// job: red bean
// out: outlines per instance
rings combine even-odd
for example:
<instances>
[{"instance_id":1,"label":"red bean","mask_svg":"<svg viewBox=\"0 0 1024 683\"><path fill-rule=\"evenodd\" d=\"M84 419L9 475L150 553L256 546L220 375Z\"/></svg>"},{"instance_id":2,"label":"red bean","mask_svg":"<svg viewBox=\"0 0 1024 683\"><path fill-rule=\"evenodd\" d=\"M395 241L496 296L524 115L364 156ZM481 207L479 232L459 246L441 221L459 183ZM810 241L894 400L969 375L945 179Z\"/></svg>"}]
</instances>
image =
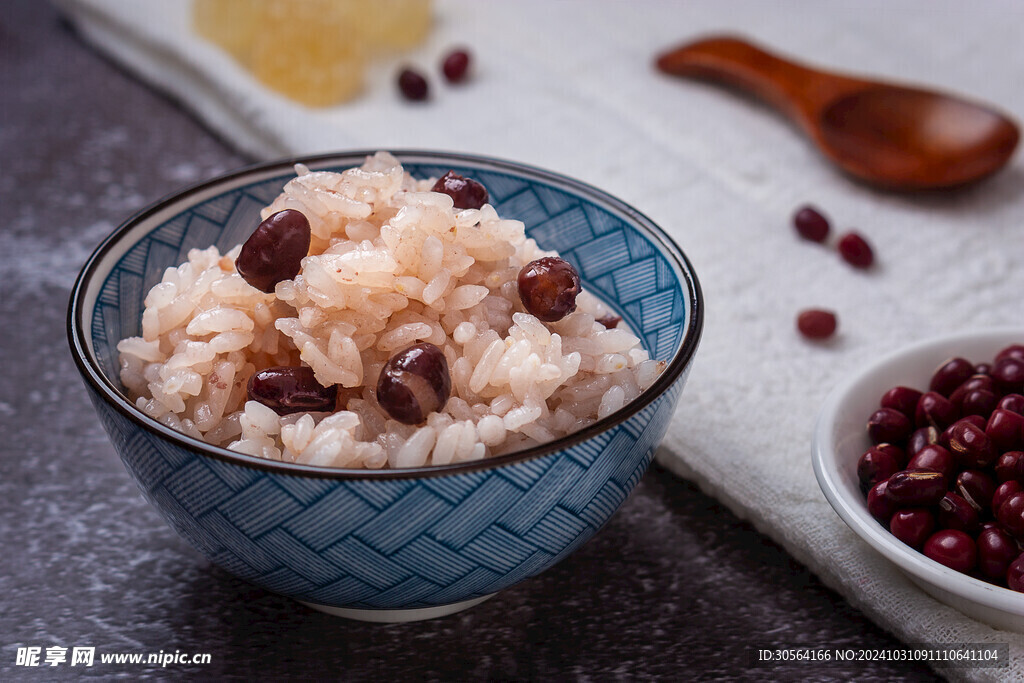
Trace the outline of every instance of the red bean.
<instances>
[{"instance_id":1,"label":"red bean","mask_svg":"<svg viewBox=\"0 0 1024 683\"><path fill-rule=\"evenodd\" d=\"M849 264L857 268L864 269L868 268L874 263L874 257L873 250L863 236L856 232L852 231L843 235L839 240L837 244L838 251L843 259Z\"/></svg>"},{"instance_id":2,"label":"red bean","mask_svg":"<svg viewBox=\"0 0 1024 683\"><path fill-rule=\"evenodd\" d=\"M883 480L874 485L868 492L866 502L869 513L876 519L888 527L890 519L897 509L896 505L891 501L887 495L888 480Z\"/></svg>"},{"instance_id":3,"label":"red bean","mask_svg":"<svg viewBox=\"0 0 1024 683\"><path fill-rule=\"evenodd\" d=\"M935 530L935 519L929 510L921 508L913 508L895 512L892 516L889 523L890 531L893 535L904 543L919 550Z\"/></svg>"},{"instance_id":4,"label":"red bean","mask_svg":"<svg viewBox=\"0 0 1024 683\"><path fill-rule=\"evenodd\" d=\"M922 392L915 389L903 386L897 386L887 391L882 397L880 401L880 407L897 410L905 415L910 419L914 419L916 407L918 402L922 396Z\"/></svg>"},{"instance_id":5,"label":"red bean","mask_svg":"<svg viewBox=\"0 0 1024 683\"><path fill-rule=\"evenodd\" d=\"M998 459L995 466L995 470L997 478L1000 482L1013 481L1024 483L1024 452L1020 451L1008 451L1001 454Z\"/></svg>"},{"instance_id":6,"label":"red bean","mask_svg":"<svg viewBox=\"0 0 1024 683\"><path fill-rule=\"evenodd\" d=\"M893 409L885 408L880 408L871 415L867 424L868 435L875 444L884 443L890 443L901 444L911 435L912 427L910 420L902 413Z\"/></svg>"},{"instance_id":7,"label":"red bean","mask_svg":"<svg viewBox=\"0 0 1024 683\"><path fill-rule=\"evenodd\" d=\"M377 386L377 401L391 418L404 424L418 424L423 422L431 412L439 411L444 407L451 393L451 381L447 361L442 351L435 345L425 342L409 347L390 358L381 371Z\"/></svg>"},{"instance_id":8,"label":"red bean","mask_svg":"<svg viewBox=\"0 0 1024 683\"><path fill-rule=\"evenodd\" d=\"M975 534L980 528L980 519L978 513L969 503L957 494L948 491L938 504L937 523L939 528L959 530L969 534Z\"/></svg>"},{"instance_id":9,"label":"red bean","mask_svg":"<svg viewBox=\"0 0 1024 683\"><path fill-rule=\"evenodd\" d=\"M826 240L830 230L830 225L828 219L815 207L807 205L802 207L794 214L793 221L794 226L799 235L805 239L815 242L821 243Z\"/></svg>"},{"instance_id":10,"label":"red bean","mask_svg":"<svg viewBox=\"0 0 1024 683\"><path fill-rule=\"evenodd\" d=\"M1012 590L1020 592L1024 592L1024 553L1021 553L1010 565L1007 571L1006 578L1008 587Z\"/></svg>"},{"instance_id":11,"label":"red bean","mask_svg":"<svg viewBox=\"0 0 1024 683\"><path fill-rule=\"evenodd\" d=\"M1020 540L1024 540L1024 491L1018 491L1003 501L996 512L996 520L1001 524L1013 535Z\"/></svg>"},{"instance_id":12,"label":"red bean","mask_svg":"<svg viewBox=\"0 0 1024 683\"><path fill-rule=\"evenodd\" d=\"M857 472L860 483L866 489L870 488L879 482L887 479L901 469L899 462L891 452L885 449L874 446L864 453L858 461Z\"/></svg>"},{"instance_id":13,"label":"red bean","mask_svg":"<svg viewBox=\"0 0 1024 683\"><path fill-rule=\"evenodd\" d=\"M937 392L930 391L923 394L919 400L915 412L915 422L917 427L933 426L938 430L942 430L955 421L957 416L956 409L948 399Z\"/></svg>"},{"instance_id":14,"label":"red bean","mask_svg":"<svg viewBox=\"0 0 1024 683\"><path fill-rule=\"evenodd\" d=\"M1014 539L1004 530L998 527L990 527L982 530L977 539L978 567L982 574L992 579L1003 579L1010 565L1020 552Z\"/></svg>"},{"instance_id":15,"label":"red bean","mask_svg":"<svg viewBox=\"0 0 1024 683\"><path fill-rule=\"evenodd\" d=\"M466 78L470 64L470 55L467 49L456 49L447 54L442 62L442 71L447 81L453 83L457 83L462 81Z\"/></svg>"},{"instance_id":16,"label":"red bean","mask_svg":"<svg viewBox=\"0 0 1024 683\"><path fill-rule=\"evenodd\" d=\"M807 309L799 313L797 319L797 329L806 339L821 340L831 337L837 329L837 318L834 312L823 309Z\"/></svg>"},{"instance_id":17,"label":"red bean","mask_svg":"<svg viewBox=\"0 0 1024 683\"><path fill-rule=\"evenodd\" d=\"M965 395L972 391L982 389L995 393L996 391L994 380L989 375L974 374L957 387L949 396L950 401L959 409L961 406Z\"/></svg>"},{"instance_id":18,"label":"red bean","mask_svg":"<svg viewBox=\"0 0 1024 683\"><path fill-rule=\"evenodd\" d=\"M968 420L964 419L954 424L950 431L948 448L962 465L969 468L983 468L993 464L999 455L992 441L983 430Z\"/></svg>"},{"instance_id":19,"label":"red bean","mask_svg":"<svg viewBox=\"0 0 1024 683\"><path fill-rule=\"evenodd\" d=\"M1024 489L1024 484L1015 480L1008 480L999 484L994 491L991 503L992 513L997 514L1003 503L1011 497Z\"/></svg>"},{"instance_id":20,"label":"red bean","mask_svg":"<svg viewBox=\"0 0 1024 683\"><path fill-rule=\"evenodd\" d=\"M948 448L954 429L960 423L967 424L971 424L984 431L986 424L986 420L980 416L974 415L967 416L955 421L939 434L938 443Z\"/></svg>"},{"instance_id":21,"label":"red bean","mask_svg":"<svg viewBox=\"0 0 1024 683\"><path fill-rule=\"evenodd\" d=\"M974 365L969 361L960 357L955 357L945 362L934 372L930 382L929 390L937 392L947 397L974 374Z\"/></svg>"},{"instance_id":22,"label":"red bean","mask_svg":"<svg viewBox=\"0 0 1024 683\"><path fill-rule=\"evenodd\" d=\"M942 474L929 470L917 469L915 470L903 470L892 475L888 480L886 495L895 505L901 508L912 507L927 507L938 503L946 492L946 479Z\"/></svg>"},{"instance_id":23,"label":"red bean","mask_svg":"<svg viewBox=\"0 0 1024 683\"><path fill-rule=\"evenodd\" d=\"M996 448L1001 451L1017 450L1024 447L1024 416L1005 409L996 409L990 415L984 429Z\"/></svg>"},{"instance_id":24,"label":"red bean","mask_svg":"<svg viewBox=\"0 0 1024 683\"><path fill-rule=\"evenodd\" d=\"M991 374L996 383L1004 393L1019 393L1024 391L1024 359L1019 358L1012 356L1005 356L994 363Z\"/></svg>"},{"instance_id":25,"label":"red bean","mask_svg":"<svg viewBox=\"0 0 1024 683\"><path fill-rule=\"evenodd\" d=\"M413 101L421 101L426 100L429 94L429 86L425 77L417 71L411 68L404 68L399 72L397 83L401 92L406 99Z\"/></svg>"},{"instance_id":26,"label":"red bean","mask_svg":"<svg viewBox=\"0 0 1024 683\"><path fill-rule=\"evenodd\" d=\"M581 290L580 278L575 268L569 262L557 257L546 257L530 262L521 269L517 279L518 290L522 303L528 312L545 322L554 322L560 320L576 309L576 299Z\"/></svg>"},{"instance_id":27,"label":"red bean","mask_svg":"<svg viewBox=\"0 0 1024 683\"><path fill-rule=\"evenodd\" d=\"M992 500L996 487L996 483L990 475L980 470L964 470L957 475L952 489L971 505L980 514L988 514L992 504Z\"/></svg>"},{"instance_id":28,"label":"red bean","mask_svg":"<svg viewBox=\"0 0 1024 683\"><path fill-rule=\"evenodd\" d=\"M267 368L256 373L250 379L247 386L248 397L269 407L280 415L302 412L334 411L338 388L334 385L327 387L322 386L316 379L312 368L304 366L279 366Z\"/></svg>"},{"instance_id":29,"label":"red bean","mask_svg":"<svg viewBox=\"0 0 1024 683\"><path fill-rule=\"evenodd\" d=\"M897 470L906 468L906 464L908 459L905 451L901 448L890 443L881 443L873 446L873 449L884 451L890 455L899 466Z\"/></svg>"},{"instance_id":30,"label":"red bean","mask_svg":"<svg viewBox=\"0 0 1024 683\"><path fill-rule=\"evenodd\" d=\"M925 543L923 552L928 557L954 570L966 573L973 569L976 563L977 553L975 541L966 532L955 530L947 529L936 532Z\"/></svg>"},{"instance_id":31,"label":"red bean","mask_svg":"<svg viewBox=\"0 0 1024 683\"><path fill-rule=\"evenodd\" d=\"M1024 395L1015 393L1005 395L1001 398L997 408L1011 411L1024 416Z\"/></svg>"},{"instance_id":32,"label":"red bean","mask_svg":"<svg viewBox=\"0 0 1024 683\"><path fill-rule=\"evenodd\" d=\"M910 459L907 465L907 469L927 469L941 473L948 482L952 480L956 470L956 463L952 454L945 448L937 444L925 446Z\"/></svg>"},{"instance_id":33,"label":"red bean","mask_svg":"<svg viewBox=\"0 0 1024 683\"><path fill-rule=\"evenodd\" d=\"M1014 344L1004 348L997 353L993 361L997 363L1005 358L1016 358L1020 360L1024 360L1024 344Z\"/></svg>"},{"instance_id":34,"label":"red bean","mask_svg":"<svg viewBox=\"0 0 1024 683\"><path fill-rule=\"evenodd\" d=\"M967 393L963 398L960 410L960 414L965 416L972 415L977 415L987 419L996 407L999 397L994 393L990 391L982 389L977 389Z\"/></svg>"},{"instance_id":35,"label":"red bean","mask_svg":"<svg viewBox=\"0 0 1024 683\"><path fill-rule=\"evenodd\" d=\"M455 209L479 209L489 202L489 195L485 187L480 183L472 179L464 177L451 170L435 182L432 191L449 195L453 200Z\"/></svg>"},{"instance_id":36,"label":"red bean","mask_svg":"<svg viewBox=\"0 0 1024 683\"><path fill-rule=\"evenodd\" d=\"M937 431L934 427L929 426L917 429L912 433L908 441L906 452L910 457L917 454L922 448L928 445L938 443L939 435Z\"/></svg>"},{"instance_id":37,"label":"red bean","mask_svg":"<svg viewBox=\"0 0 1024 683\"><path fill-rule=\"evenodd\" d=\"M277 283L294 278L300 271L302 259L307 255L311 240L311 228L305 215L295 209L286 209L275 213L263 220L243 245L235 264L237 271L249 284L266 293L272 293Z\"/></svg>"}]
</instances>

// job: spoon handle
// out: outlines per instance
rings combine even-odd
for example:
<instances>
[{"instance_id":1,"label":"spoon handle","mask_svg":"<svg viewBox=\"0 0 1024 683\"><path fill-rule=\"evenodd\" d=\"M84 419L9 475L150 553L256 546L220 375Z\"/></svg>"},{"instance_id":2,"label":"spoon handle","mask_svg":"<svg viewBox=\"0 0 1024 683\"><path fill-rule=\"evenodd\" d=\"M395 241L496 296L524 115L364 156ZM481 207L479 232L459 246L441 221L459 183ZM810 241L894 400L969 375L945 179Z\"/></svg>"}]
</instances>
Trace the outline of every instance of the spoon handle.
<instances>
[{"instance_id":1,"label":"spoon handle","mask_svg":"<svg viewBox=\"0 0 1024 683\"><path fill-rule=\"evenodd\" d=\"M862 87L863 81L812 69L773 54L743 39L731 36L714 36L681 46L659 56L656 62L658 70L671 75L700 78L732 86L756 95L795 120L806 129L813 128L816 115L825 104L841 94Z\"/></svg>"}]
</instances>

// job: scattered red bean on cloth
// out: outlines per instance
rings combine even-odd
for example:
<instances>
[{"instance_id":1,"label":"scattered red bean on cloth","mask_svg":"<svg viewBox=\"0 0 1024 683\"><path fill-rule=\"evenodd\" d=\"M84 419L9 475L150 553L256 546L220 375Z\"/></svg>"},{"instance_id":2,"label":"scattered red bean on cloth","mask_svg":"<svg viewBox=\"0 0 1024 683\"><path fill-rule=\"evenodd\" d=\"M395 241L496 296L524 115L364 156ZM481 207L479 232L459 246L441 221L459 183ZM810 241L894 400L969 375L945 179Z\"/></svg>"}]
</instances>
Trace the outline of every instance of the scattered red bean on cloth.
<instances>
[{"instance_id":1,"label":"scattered red bean on cloth","mask_svg":"<svg viewBox=\"0 0 1024 683\"><path fill-rule=\"evenodd\" d=\"M798 208L792 219L793 226L800 237L806 240L823 244L827 241L831 228L830 221L816 206L805 204ZM834 312L821 309L807 309L799 313L797 319L797 328L804 337L811 340L822 340L830 338L835 332L837 327L837 319ZM874 256L873 249L864 237L855 231L849 231L838 238L836 248L841 258L850 265L859 269L868 269L874 264Z\"/></svg>"},{"instance_id":2,"label":"scattered red bean on cloth","mask_svg":"<svg viewBox=\"0 0 1024 683\"><path fill-rule=\"evenodd\" d=\"M443 59L441 69L446 80L451 83L459 83L466 79L471 61L469 52L465 49L455 49L447 54Z\"/></svg>"},{"instance_id":3,"label":"scattered red bean on cloth","mask_svg":"<svg viewBox=\"0 0 1024 683\"><path fill-rule=\"evenodd\" d=\"M418 71L408 66L400 71L397 82L399 89L404 97L411 101L423 101L427 99L429 94L429 87L428 82L424 76Z\"/></svg>"},{"instance_id":4,"label":"scattered red bean on cloth","mask_svg":"<svg viewBox=\"0 0 1024 683\"><path fill-rule=\"evenodd\" d=\"M832 336L837 328L837 318L834 312L822 309L806 309L799 313L797 319L797 329L804 337L814 340L823 340Z\"/></svg>"},{"instance_id":5,"label":"scattered red bean on cloth","mask_svg":"<svg viewBox=\"0 0 1024 683\"><path fill-rule=\"evenodd\" d=\"M801 237L810 241L821 243L825 242L830 231L830 223L817 207L805 204L794 214L793 223L797 232Z\"/></svg>"},{"instance_id":6,"label":"scattered red bean on cloth","mask_svg":"<svg viewBox=\"0 0 1024 683\"><path fill-rule=\"evenodd\" d=\"M459 84L468 80L469 72L472 61L470 51L465 48L455 48L446 53L440 62L440 69L445 81L451 84ZM404 98L410 101L423 101L429 98L430 92L430 85L425 75L419 70L411 66L406 66L399 71L397 78L397 87Z\"/></svg>"},{"instance_id":7,"label":"scattered red bean on cloth","mask_svg":"<svg viewBox=\"0 0 1024 683\"><path fill-rule=\"evenodd\" d=\"M837 248L843 260L855 268L866 269L871 267L874 262L874 254L872 248L864 237L857 232L851 231L841 236L837 243Z\"/></svg>"}]
</instances>

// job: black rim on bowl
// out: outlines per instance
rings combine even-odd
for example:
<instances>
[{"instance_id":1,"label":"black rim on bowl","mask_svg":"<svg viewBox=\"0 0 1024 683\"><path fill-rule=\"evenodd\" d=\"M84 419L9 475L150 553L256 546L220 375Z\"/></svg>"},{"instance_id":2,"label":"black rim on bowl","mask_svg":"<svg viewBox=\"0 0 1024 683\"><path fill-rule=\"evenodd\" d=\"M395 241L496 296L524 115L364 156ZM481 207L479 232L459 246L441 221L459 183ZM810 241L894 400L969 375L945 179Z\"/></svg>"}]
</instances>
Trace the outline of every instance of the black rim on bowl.
<instances>
[{"instance_id":1,"label":"black rim on bowl","mask_svg":"<svg viewBox=\"0 0 1024 683\"><path fill-rule=\"evenodd\" d=\"M524 164L484 156L416 150L388 150L403 163L427 163L436 165L479 166L540 180L579 196L595 201L639 226L678 268L687 286L689 313L681 345L653 385L620 410L579 431L548 443L500 456L455 464L376 470L336 468L275 461L237 452L190 437L160 423L141 412L102 371L86 336L86 298L106 256L117 248L133 227L183 200L251 175L270 176L277 172L288 173L298 162L315 170L319 167L357 165L378 150L353 151L292 158L247 166L176 192L139 211L116 228L89 256L72 289L68 312L68 337L75 363L88 384L112 407L139 427L188 450L242 466L274 471L291 475L349 479L414 478L450 475L500 467L542 457L585 441L629 419L667 391L676 381L690 362L699 343L703 328L703 298L700 286L689 260L669 236L648 217L624 202L593 186L557 173Z\"/></svg>"}]
</instances>

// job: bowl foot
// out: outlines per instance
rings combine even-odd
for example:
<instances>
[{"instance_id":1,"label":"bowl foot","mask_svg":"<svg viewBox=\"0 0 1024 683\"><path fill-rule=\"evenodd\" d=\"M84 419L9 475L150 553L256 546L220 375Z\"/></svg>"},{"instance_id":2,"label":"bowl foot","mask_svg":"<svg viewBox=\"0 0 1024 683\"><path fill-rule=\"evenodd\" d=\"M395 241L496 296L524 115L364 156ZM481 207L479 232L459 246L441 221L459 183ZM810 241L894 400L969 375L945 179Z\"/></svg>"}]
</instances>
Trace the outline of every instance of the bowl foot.
<instances>
[{"instance_id":1,"label":"bowl foot","mask_svg":"<svg viewBox=\"0 0 1024 683\"><path fill-rule=\"evenodd\" d=\"M437 618L447 616L470 608L494 596L496 592L485 596L454 603L424 608L402 609L357 609L332 606L303 601L299 602L318 611L348 619L367 622L384 623L403 623Z\"/></svg>"}]
</instances>

